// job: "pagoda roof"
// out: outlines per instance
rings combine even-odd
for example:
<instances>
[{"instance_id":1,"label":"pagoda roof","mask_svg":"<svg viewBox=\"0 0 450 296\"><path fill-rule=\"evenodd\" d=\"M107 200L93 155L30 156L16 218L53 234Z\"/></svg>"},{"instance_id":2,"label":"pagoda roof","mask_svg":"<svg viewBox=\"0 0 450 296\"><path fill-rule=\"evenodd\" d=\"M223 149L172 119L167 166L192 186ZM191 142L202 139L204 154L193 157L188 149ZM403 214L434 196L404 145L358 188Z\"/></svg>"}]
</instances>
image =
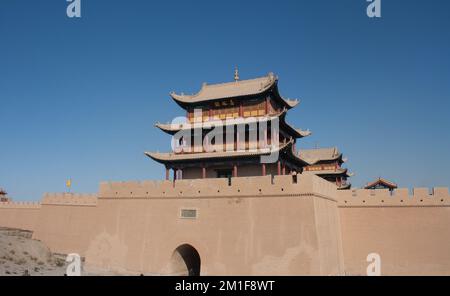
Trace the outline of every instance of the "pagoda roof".
<instances>
[{"instance_id":1,"label":"pagoda roof","mask_svg":"<svg viewBox=\"0 0 450 296\"><path fill-rule=\"evenodd\" d=\"M245 118L232 118L225 120L214 120L195 123L173 123L163 124L159 123L155 124L156 127L169 134L173 135L178 132L182 130L189 130L194 128L211 129L215 127L223 125L224 126L232 125L247 124L252 121ZM280 117L280 125L289 131L289 134L297 138L302 138L311 135L311 132L308 130L304 130L293 127L286 122L285 118L287 111L285 108L285 110L276 114L272 115L268 115L260 117L254 119L254 121L269 121L273 120L278 117Z\"/></svg>"},{"instance_id":2,"label":"pagoda roof","mask_svg":"<svg viewBox=\"0 0 450 296\"><path fill-rule=\"evenodd\" d=\"M304 173L308 174L312 174L321 176L328 175L339 175L349 177L353 176L353 174L348 172L348 169L344 168L338 168L340 169L330 170L326 170L308 171L304 171Z\"/></svg>"},{"instance_id":3,"label":"pagoda roof","mask_svg":"<svg viewBox=\"0 0 450 296\"><path fill-rule=\"evenodd\" d=\"M286 118L287 110L285 109L280 115L280 126L289 131L290 132L288 133L296 138L301 138L309 136L313 133L312 132L308 130L304 130L297 128L292 127L291 125L286 122Z\"/></svg>"},{"instance_id":4,"label":"pagoda roof","mask_svg":"<svg viewBox=\"0 0 450 296\"><path fill-rule=\"evenodd\" d=\"M391 189L395 189L398 188L397 184L380 177L376 180L367 184L365 187L365 189L370 189L378 185L381 185Z\"/></svg>"},{"instance_id":5,"label":"pagoda roof","mask_svg":"<svg viewBox=\"0 0 450 296\"><path fill-rule=\"evenodd\" d=\"M342 158L342 155L336 147L332 147L330 148L324 148L310 149L300 150L299 153L299 157L308 163L308 164L313 165L323 161L329 161L342 160L343 163L347 160Z\"/></svg>"},{"instance_id":6,"label":"pagoda roof","mask_svg":"<svg viewBox=\"0 0 450 296\"><path fill-rule=\"evenodd\" d=\"M278 99L286 108L290 109L296 106L300 102L297 100L291 100L282 98L279 94L277 86L278 82L278 78L273 73L269 73L267 76L246 80L239 80L232 82L208 85L205 82L198 93L191 95L177 94L173 92L169 95L182 107L186 107L193 104L200 104L206 102L218 100L243 97L260 95L268 91L273 90L275 94L275 99Z\"/></svg>"},{"instance_id":7,"label":"pagoda roof","mask_svg":"<svg viewBox=\"0 0 450 296\"><path fill-rule=\"evenodd\" d=\"M274 150L268 149L261 149L238 151L226 151L212 152L190 153L173 153L145 152L145 156L146 155L156 161L163 164L176 163L180 163L192 161L197 160L213 160L235 158L249 158L261 156L265 155L269 155L276 152L285 152L289 155L300 164L304 165L305 163L293 153L293 148L294 140L292 139L285 144L281 145Z\"/></svg>"},{"instance_id":8,"label":"pagoda roof","mask_svg":"<svg viewBox=\"0 0 450 296\"><path fill-rule=\"evenodd\" d=\"M1 188L0 189L0 195L6 196L7 194L7 192Z\"/></svg>"},{"instance_id":9,"label":"pagoda roof","mask_svg":"<svg viewBox=\"0 0 450 296\"><path fill-rule=\"evenodd\" d=\"M342 185L338 187L338 190L346 190L350 189L352 185L350 184L352 183L347 183L344 185Z\"/></svg>"}]
</instances>

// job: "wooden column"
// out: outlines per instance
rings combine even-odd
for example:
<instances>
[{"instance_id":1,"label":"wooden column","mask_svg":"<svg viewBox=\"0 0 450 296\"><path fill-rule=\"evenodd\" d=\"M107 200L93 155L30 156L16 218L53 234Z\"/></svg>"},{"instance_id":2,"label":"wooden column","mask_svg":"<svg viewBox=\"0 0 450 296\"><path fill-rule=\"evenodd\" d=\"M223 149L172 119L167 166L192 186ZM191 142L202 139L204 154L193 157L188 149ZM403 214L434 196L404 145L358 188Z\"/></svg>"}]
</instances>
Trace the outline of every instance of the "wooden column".
<instances>
[{"instance_id":1,"label":"wooden column","mask_svg":"<svg viewBox=\"0 0 450 296\"><path fill-rule=\"evenodd\" d=\"M234 164L233 171L233 177L238 177L238 168L236 164Z\"/></svg>"},{"instance_id":2,"label":"wooden column","mask_svg":"<svg viewBox=\"0 0 450 296\"><path fill-rule=\"evenodd\" d=\"M280 175L281 175L281 161L278 161L277 164L277 174Z\"/></svg>"},{"instance_id":3,"label":"wooden column","mask_svg":"<svg viewBox=\"0 0 450 296\"><path fill-rule=\"evenodd\" d=\"M269 109L269 98L266 98L265 103L265 113L267 116Z\"/></svg>"},{"instance_id":4,"label":"wooden column","mask_svg":"<svg viewBox=\"0 0 450 296\"><path fill-rule=\"evenodd\" d=\"M173 171L173 180L176 181L177 177L177 169L174 168Z\"/></svg>"},{"instance_id":5,"label":"wooden column","mask_svg":"<svg viewBox=\"0 0 450 296\"><path fill-rule=\"evenodd\" d=\"M205 179L206 177L206 168L204 165L202 168L202 178Z\"/></svg>"},{"instance_id":6,"label":"wooden column","mask_svg":"<svg viewBox=\"0 0 450 296\"><path fill-rule=\"evenodd\" d=\"M243 117L243 108L242 101L240 101L239 104L239 117Z\"/></svg>"},{"instance_id":7,"label":"wooden column","mask_svg":"<svg viewBox=\"0 0 450 296\"><path fill-rule=\"evenodd\" d=\"M262 176L266 176L266 166L264 162L262 165Z\"/></svg>"},{"instance_id":8,"label":"wooden column","mask_svg":"<svg viewBox=\"0 0 450 296\"><path fill-rule=\"evenodd\" d=\"M166 180L168 181L170 178L170 168L168 167L166 167Z\"/></svg>"},{"instance_id":9,"label":"wooden column","mask_svg":"<svg viewBox=\"0 0 450 296\"><path fill-rule=\"evenodd\" d=\"M209 137L210 136L206 135L205 134L204 141L202 144L202 152L207 152L207 149L208 151L210 147L209 144Z\"/></svg>"},{"instance_id":10,"label":"wooden column","mask_svg":"<svg viewBox=\"0 0 450 296\"><path fill-rule=\"evenodd\" d=\"M235 132L235 137L233 137L234 147L234 151L237 151L238 150L238 146L237 143L239 138L238 135L237 129L237 125L234 125L233 128Z\"/></svg>"},{"instance_id":11,"label":"wooden column","mask_svg":"<svg viewBox=\"0 0 450 296\"><path fill-rule=\"evenodd\" d=\"M282 170L282 174L285 175L286 175L286 167L285 163L283 163Z\"/></svg>"},{"instance_id":12,"label":"wooden column","mask_svg":"<svg viewBox=\"0 0 450 296\"><path fill-rule=\"evenodd\" d=\"M237 127L236 125L236 151L239 151L240 149L240 144L239 146L240 139Z\"/></svg>"},{"instance_id":13,"label":"wooden column","mask_svg":"<svg viewBox=\"0 0 450 296\"><path fill-rule=\"evenodd\" d=\"M263 147L259 147L263 149L267 147L268 145L268 136L267 129L265 129L264 132Z\"/></svg>"}]
</instances>

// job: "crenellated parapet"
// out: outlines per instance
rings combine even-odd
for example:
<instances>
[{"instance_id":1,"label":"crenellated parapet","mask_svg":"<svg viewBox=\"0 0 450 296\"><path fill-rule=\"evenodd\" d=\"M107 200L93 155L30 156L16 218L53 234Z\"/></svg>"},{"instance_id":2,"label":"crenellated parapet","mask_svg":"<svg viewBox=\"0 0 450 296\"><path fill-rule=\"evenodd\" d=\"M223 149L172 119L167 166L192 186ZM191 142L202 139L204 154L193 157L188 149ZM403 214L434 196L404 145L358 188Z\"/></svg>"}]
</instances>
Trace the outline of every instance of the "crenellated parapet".
<instances>
[{"instance_id":1,"label":"crenellated parapet","mask_svg":"<svg viewBox=\"0 0 450 296\"><path fill-rule=\"evenodd\" d=\"M313 195L330 199L334 199L336 190L336 186L316 176L308 175L298 175L296 176L287 175L283 176L245 177L231 178L230 183L228 179L195 179L171 181L153 181L131 182L104 182L100 184L99 199L154 199L177 198L231 198L286 196L311 196Z\"/></svg>"},{"instance_id":2,"label":"crenellated parapet","mask_svg":"<svg viewBox=\"0 0 450 296\"><path fill-rule=\"evenodd\" d=\"M41 206L42 205L38 202L1 202L0 205L0 209L39 209Z\"/></svg>"},{"instance_id":3,"label":"crenellated parapet","mask_svg":"<svg viewBox=\"0 0 450 296\"><path fill-rule=\"evenodd\" d=\"M46 193L43 197L41 204L44 205L51 205L72 206L97 206L97 194L88 194L66 193Z\"/></svg>"},{"instance_id":4,"label":"crenellated parapet","mask_svg":"<svg viewBox=\"0 0 450 296\"><path fill-rule=\"evenodd\" d=\"M414 188L410 194L409 189L402 188L391 191L387 189L369 190L371 189L359 189L340 191L337 192L339 207L401 207L399 206L411 207L450 206L450 197L448 188L438 187L430 190L427 188Z\"/></svg>"}]
</instances>

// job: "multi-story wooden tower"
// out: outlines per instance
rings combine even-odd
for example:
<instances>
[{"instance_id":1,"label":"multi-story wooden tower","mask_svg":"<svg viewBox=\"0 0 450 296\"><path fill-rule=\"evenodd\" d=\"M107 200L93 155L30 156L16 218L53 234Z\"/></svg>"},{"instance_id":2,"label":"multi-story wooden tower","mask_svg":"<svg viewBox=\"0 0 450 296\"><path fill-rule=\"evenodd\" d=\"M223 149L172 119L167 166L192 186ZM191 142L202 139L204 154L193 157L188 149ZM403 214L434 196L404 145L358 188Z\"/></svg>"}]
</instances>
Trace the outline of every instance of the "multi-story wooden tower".
<instances>
[{"instance_id":1,"label":"multi-story wooden tower","mask_svg":"<svg viewBox=\"0 0 450 296\"><path fill-rule=\"evenodd\" d=\"M326 180L336 184L339 189L351 189L351 184L346 180L353 175L347 171L349 169L341 167L346 160L336 147L331 148L306 149L299 151L299 157L308 164L304 169L304 173L309 174L314 174L319 176Z\"/></svg>"},{"instance_id":2,"label":"multi-story wooden tower","mask_svg":"<svg viewBox=\"0 0 450 296\"><path fill-rule=\"evenodd\" d=\"M5 191L1 188L0 189L0 202L9 202L10 200L7 195L7 192Z\"/></svg>"},{"instance_id":3,"label":"multi-story wooden tower","mask_svg":"<svg viewBox=\"0 0 450 296\"><path fill-rule=\"evenodd\" d=\"M278 93L278 78L271 73L264 77L250 80L239 80L239 76L236 70L234 82L210 85L204 83L199 93L192 95L179 95L171 92L172 99L186 111L186 123L156 124L161 130L171 135L175 135L172 147L174 151L167 153L156 153L146 152L147 156L166 166L166 179L170 179L170 170L173 170L173 179L187 179L274 175L300 173L307 163L298 157L295 148L297 139L310 135L310 132L294 128L286 122L286 112L296 106L300 101L285 99ZM277 158L271 161L261 161L263 156L267 156L276 152Z\"/></svg>"}]
</instances>

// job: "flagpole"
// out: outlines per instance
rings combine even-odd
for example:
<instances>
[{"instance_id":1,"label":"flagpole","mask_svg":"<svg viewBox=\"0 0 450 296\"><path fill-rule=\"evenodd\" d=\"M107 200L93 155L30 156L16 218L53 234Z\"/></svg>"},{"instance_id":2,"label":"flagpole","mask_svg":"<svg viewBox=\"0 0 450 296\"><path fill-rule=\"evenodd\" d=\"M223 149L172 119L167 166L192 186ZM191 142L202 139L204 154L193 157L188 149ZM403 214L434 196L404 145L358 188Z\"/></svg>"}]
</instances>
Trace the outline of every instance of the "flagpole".
<instances>
[{"instance_id":1,"label":"flagpole","mask_svg":"<svg viewBox=\"0 0 450 296\"><path fill-rule=\"evenodd\" d=\"M66 182L66 186L68 191L67 191L70 195L71 191L71 182L72 184L71 179L70 177Z\"/></svg>"}]
</instances>

